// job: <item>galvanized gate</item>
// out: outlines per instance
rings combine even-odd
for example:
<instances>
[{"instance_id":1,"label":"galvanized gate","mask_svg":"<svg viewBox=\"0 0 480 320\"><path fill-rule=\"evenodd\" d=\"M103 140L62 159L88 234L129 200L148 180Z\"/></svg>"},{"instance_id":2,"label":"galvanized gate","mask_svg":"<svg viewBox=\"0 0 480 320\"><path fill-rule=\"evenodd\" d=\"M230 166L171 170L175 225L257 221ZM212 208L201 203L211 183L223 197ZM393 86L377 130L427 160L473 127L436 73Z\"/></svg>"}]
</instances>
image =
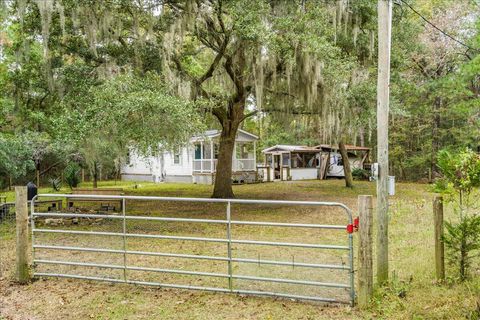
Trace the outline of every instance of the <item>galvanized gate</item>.
<instances>
[{"instance_id":1,"label":"galvanized gate","mask_svg":"<svg viewBox=\"0 0 480 320\"><path fill-rule=\"evenodd\" d=\"M40 198L65 199L72 195L62 194L40 194L32 200L31 215L34 277L61 277L176 288L243 294L261 295L338 303L349 303L353 305L355 299L353 258L352 211L344 204L333 202L229 199L93 195L75 195L76 201L96 201L108 204L100 211L83 213L73 209L62 212L41 212L34 204ZM243 206L306 207L324 207L341 209L345 215L345 224L298 223L232 219L233 205ZM233 236L232 229L241 226L251 228L247 235L252 236L263 235L261 228L266 227L295 230L325 230L336 233L337 240L344 239L344 245L293 241L269 241L254 239L240 239ZM224 219L214 219L153 216L142 212L141 201L149 201L160 207L164 203L195 203L200 207L214 204L225 206ZM159 234L153 224L158 223L213 225L224 230L222 237L189 236L172 234ZM153 281L132 275L136 272L143 272L195 277L195 281L203 284L203 277L224 279L226 284L197 285L190 283L167 283L163 281ZM148 257L167 259L182 259L193 261L191 270L180 268L158 268L156 264L142 267ZM313 292L312 288L327 288L331 290L343 290L349 298L343 299L316 294L294 294L284 286L290 285L306 286L309 293ZM278 277L264 276L275 272L267 270L260 276L244 274L232 267L234 263L240 270L242 264L249 264L259 268L263 266L283 268L292 268ZM317 251L337 251L346 256L342 263L318 263L324 261L305 261L305 257L314 257ZM314 281L306 277L318 274L316 270L326 270L328 279L333 271L342 273L345 281ZM253 256L242 257L235 254L233 246L247 246L246 254L254 252L254 247L273 248ZM199 248L194 247L194 254L178 252L172 243L177 242L194 242ZM100 275L82 274L64 271L63 267L102 270ZM299 262L292 253L290 262L282 257L282 253L288 250L296 251L305 250L304 259ZM206 262L212 262L224 272L207 272L194 270ZM108 230L90 230L94 227L70 223L85 218L96 226L103 224ZM59 242L78 236L94 236L96 240L87 240L84 244L70 241L63 245ZM215 252L224 252L224 254L213 255L197 254L207 247L206 243L215 245ZM277 283L281 288L274 290L262 290L256 283ZM99 262L101 254L115 255L116 263ZM148 250L138 246L152 239L158 250ZM139 209L129 215L127 205L131 202L139 203ZM119 202L118 212L110 212L109 207L111 201ZM133 222L141 223L145 228L150 227L148 232L140 233ZM77 261L80 253L93 254L87 261ZM246 289L238 287L234 281L250 281ZM270 254L281 255L281 259L265 259L260 256ZM43 265L54 266L53 270L45 271L37 270ZM68 219L69 223L53 223L49 226L47 222L61 220ZM119 271L119 276L111 276L104 270ZM269 237L277 236L276 232L264 233ZM313 270L303 275L301 269ZM118 222L118 229L112 230L114 224ZM164 247L160 241L169 241ZM296 276L289 278L284 274Z\"/></svg>"}]
</instances>

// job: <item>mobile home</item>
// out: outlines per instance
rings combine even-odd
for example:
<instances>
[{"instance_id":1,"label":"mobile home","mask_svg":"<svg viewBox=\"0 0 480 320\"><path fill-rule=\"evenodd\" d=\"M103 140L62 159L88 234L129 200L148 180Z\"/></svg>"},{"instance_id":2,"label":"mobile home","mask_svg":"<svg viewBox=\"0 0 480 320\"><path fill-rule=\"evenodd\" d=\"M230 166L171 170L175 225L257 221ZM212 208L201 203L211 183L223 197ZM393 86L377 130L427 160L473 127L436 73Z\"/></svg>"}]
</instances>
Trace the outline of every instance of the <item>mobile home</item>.
<instances>
[{"instance_id":1,"label":"mobile home","mask_svg":"<svg viewBox=\"0 0 480 320\"><path fill-rule=\"evenodd\" d=\"M154 156L144 157L140 155L134 150L130 151L127 163L123 167L121 173L123 181L124 180L163 182L181 182L205 184L213 184L216 170L219 146L219 139L221 132L218 130L208 130L202 134L192 137L187 145L172 151L166 151ZM232 180L240 182L253 182L256 178L256 142L259 138L255 135L243 130L238 130L232 160Z\"/></svg>"}]
</instances>

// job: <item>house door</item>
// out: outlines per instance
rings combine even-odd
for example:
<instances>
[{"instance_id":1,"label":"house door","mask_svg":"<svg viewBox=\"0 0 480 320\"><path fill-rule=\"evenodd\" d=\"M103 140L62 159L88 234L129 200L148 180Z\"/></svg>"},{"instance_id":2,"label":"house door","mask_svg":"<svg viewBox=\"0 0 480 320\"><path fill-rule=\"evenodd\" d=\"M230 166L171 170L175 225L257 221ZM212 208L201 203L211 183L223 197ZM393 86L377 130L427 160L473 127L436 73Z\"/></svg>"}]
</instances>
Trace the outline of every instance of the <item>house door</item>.
<instances>
[{"instance_id":1,"label":"house door","mask_svg":"<svg viewBox=\"0 0 480 320\"><path fill-rule=\"evenodd\" d=\"M274 178L274 180L281 180L281 154L274 154L273 157Z\"/></svg>"}]
</instances>

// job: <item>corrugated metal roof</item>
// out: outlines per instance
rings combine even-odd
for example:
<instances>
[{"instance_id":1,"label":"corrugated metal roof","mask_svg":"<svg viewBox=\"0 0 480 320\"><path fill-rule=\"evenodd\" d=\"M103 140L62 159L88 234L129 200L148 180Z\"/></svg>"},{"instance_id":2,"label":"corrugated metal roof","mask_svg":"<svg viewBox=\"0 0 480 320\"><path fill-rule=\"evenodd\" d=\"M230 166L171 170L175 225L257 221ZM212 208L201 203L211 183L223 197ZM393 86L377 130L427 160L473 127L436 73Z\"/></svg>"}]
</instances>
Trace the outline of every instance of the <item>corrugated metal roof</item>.
<instances>
[{"instance_id":1,"label":"corrugated metal roof","mask_svg":"<svg viewBox=\"0 0 480 320\"><path fill-rule=\"evenodd\" d=\"M314 147L295 145L276 145L265 149L261 152L268 153L266 152L280 151L299 152L317 152L320 150Z\"/></svg>"},{"instance_id":2,"label":"corrugated metal roof","mask_svg":"<svg viewBox=\"0 0 480 320\"><path fill-rule=\"evenodd\" d=\"M299 152L316 152L323 151L338 150L338 146L332 145L323 144L312 147L297 145L276 145L262 150L263 153L278 151ZM345 145L347 151L370 151L371 149L367 147L363 147L351 145Z\"/></svg>"}]
</instances>

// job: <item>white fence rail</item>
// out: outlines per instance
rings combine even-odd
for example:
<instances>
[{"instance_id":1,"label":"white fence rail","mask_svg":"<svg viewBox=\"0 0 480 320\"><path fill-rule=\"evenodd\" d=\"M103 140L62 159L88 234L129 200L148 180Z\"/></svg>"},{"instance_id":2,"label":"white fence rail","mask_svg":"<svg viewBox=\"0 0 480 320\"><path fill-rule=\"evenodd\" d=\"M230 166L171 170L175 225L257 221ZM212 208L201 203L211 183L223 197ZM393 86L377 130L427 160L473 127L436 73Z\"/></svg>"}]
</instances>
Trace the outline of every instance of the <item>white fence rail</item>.
<instances>
[{"instance_id":1,"label":"white fence rail","mask_svg":"<svg viewBox=\"0 0 480 320\"><path fill-rule=\"evenodd\" d=\"M204 172L206 173L215 172L216 168L217 160L215 159L201 159L203 160L198 159L194 159L193 162L193 171L202 173Z\"/></svg>"}]
</instances>

